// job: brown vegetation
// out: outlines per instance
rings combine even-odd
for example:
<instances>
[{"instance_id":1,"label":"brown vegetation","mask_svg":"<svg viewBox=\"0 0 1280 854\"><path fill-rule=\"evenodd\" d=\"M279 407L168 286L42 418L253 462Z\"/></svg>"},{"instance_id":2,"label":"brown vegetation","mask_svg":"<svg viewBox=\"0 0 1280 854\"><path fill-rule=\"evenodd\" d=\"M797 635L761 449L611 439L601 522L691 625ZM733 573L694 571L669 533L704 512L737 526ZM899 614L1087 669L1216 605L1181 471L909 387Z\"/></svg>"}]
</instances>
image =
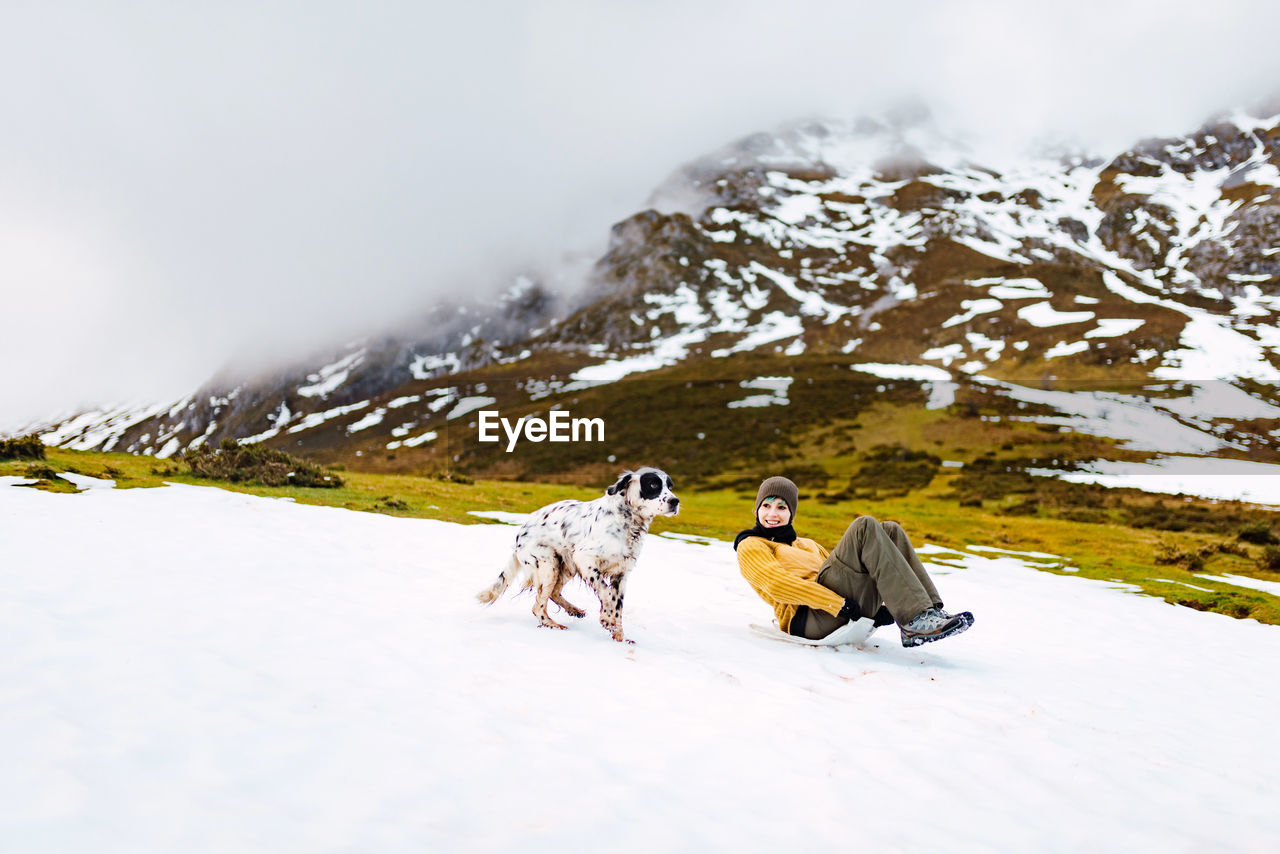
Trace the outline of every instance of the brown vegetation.
<instances>
[{"instance_id":1,"label":"brown vegetation","mask_svg":"<svg viewBox=\"0 0 1280 854\"><path fill-rule=\"evenodd\" d=\"M343 479L336 474L327 474L319 466L306 462L281 451L254 444L241 444L226 438L216 450L203 446L185 452L182 456L194 476L231 482L278 486L289 485L307 487L336 488L344 485Z\"/></svg>"},{"instance_id":2,"label":"brown vegetation","mask_svg":"<svg viewBox=\"0 0 1280 854\"><path fill-rule=\"evenodd\" d=\"M46 459L46 449L44 444L36 434L30 434L25 436L9 439L0 439L0 460L11 459Z\"/></svg>"}]
</instances>

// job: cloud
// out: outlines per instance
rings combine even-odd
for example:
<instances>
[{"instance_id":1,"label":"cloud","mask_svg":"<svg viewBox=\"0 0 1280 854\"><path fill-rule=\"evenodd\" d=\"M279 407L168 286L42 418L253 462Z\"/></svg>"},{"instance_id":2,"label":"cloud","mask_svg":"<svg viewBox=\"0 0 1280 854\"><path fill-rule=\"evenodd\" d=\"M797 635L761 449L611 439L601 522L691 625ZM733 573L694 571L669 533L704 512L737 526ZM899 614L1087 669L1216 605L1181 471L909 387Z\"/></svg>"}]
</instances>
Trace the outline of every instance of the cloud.
<instances>
[{"instance_id":1,"label":"cloud","mask_svg":"<svg viewBox=\"0 0 1280 854\"><path fill-rule=\"evenodd\" d=\"M0 141L0 312L0 424L106 398L161 398L189 391L225 363L278 360L410 317L443 295L497 290L518 269L553 267L566 253L598 251L612 223L642 208L651 191L680 164L744 135L812 114L850 117L912 96L929 104L941 123L996 151L1051 135L1117 148L1143 136L1185 131L1219 108L1265 96L1280 67L1267 38L1280 24L1280 9L1262 2L1189 3L1083 2L1068 7L1020 3L672 2L615 2L203 4L32 4L5 13L0 33L0 109L9 121Z\"/></svg>"}]
</instances>

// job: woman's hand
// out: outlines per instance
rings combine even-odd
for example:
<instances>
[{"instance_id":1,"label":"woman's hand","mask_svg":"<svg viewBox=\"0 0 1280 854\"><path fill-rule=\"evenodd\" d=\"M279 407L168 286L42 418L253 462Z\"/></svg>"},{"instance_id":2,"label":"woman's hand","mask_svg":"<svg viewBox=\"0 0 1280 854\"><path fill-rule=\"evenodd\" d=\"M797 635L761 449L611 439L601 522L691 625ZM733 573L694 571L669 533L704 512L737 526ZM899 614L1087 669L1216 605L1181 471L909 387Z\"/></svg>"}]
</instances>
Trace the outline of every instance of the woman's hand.
<instances>
[{"instance_id":1,"label":"woman's hand","mask_svg":"<svg viewBox=\"0 0 1280 854\"><path fill-rule=\"evenodd\" d=\"M851 599L846 598L842 607L837 615L837 619L846 620L850 622L856 621L862 617L862 612L857 602Z\"/></svg>"}]
</instances>

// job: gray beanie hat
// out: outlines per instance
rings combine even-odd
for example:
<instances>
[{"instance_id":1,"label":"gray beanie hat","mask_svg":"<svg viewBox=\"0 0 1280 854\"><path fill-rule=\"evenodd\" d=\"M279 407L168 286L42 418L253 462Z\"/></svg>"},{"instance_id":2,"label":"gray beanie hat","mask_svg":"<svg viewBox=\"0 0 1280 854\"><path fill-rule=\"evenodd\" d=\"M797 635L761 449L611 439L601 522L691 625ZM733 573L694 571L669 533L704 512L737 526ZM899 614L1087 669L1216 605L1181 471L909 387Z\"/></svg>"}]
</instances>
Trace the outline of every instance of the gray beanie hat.
<instances>
[{"instance_id":1,"label":"gray beanie hat","mask_svg":"<svg viewBox=\"0 0 1280 854\"><path fill-rule=\"evenodd\" d=\"M757 519L761 504L769 497L779 497L788 505L793 522L796 514L798 501L798 488L792 481L787 478L779 476L772 476L763 481L758 490L755 506L755 515Z\"/></svg>"}]
</instances>

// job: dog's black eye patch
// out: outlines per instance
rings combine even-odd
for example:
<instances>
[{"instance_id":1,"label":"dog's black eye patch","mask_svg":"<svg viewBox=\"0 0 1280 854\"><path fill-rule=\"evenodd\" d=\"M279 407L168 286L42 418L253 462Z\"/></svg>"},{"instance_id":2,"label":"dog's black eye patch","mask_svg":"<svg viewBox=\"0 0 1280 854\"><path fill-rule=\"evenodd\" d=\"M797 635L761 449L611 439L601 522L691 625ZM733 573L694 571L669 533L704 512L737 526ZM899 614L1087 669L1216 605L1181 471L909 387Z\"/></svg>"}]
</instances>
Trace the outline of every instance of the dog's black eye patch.
<instances>
[{"instance_id":1,"label":"dog's black eye patch","mask_svg":"<svg viewBox=\"0 0 1280 854\"><path fill-rule=\"evenodd\" d=\"M648 472L641 476L640 485L640 495L642 499L651 499L655 498L662 492L663 484L663 479L657 474L652 472Z\"/></svg>"},{"instance_id":2,"label":"dog's black eye patch","mask_svg":"<svg viewBox=\"0 0 1280 854\"><path fill-rule=\"evenodd\" d=\"M668 475L666 478L666 485L669 490L674 491L674 485L672 480Z\"/></svg>"}]
</instances>

